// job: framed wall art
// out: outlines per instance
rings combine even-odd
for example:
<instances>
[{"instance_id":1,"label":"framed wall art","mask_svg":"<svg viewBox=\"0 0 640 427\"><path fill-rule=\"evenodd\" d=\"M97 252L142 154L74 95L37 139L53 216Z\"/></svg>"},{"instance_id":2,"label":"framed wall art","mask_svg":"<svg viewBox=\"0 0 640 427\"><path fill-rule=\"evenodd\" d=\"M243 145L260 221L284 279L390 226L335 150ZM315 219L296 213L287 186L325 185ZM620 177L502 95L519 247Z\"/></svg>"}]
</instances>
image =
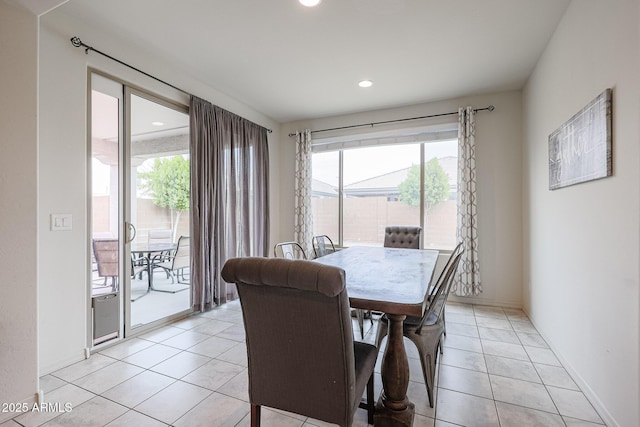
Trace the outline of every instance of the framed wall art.
<instances>
[{"instance_id":1,"label":"framed wall art","mask_svg":"<svg viewBox=\"0 0 640 427\"><path fill-rule=\"evenodd\" d=\"M612 175L612 89L607 89L599 95L549 136L549 189L553 190L584 182L607 177Z\"/></svg>"}]
</instances>

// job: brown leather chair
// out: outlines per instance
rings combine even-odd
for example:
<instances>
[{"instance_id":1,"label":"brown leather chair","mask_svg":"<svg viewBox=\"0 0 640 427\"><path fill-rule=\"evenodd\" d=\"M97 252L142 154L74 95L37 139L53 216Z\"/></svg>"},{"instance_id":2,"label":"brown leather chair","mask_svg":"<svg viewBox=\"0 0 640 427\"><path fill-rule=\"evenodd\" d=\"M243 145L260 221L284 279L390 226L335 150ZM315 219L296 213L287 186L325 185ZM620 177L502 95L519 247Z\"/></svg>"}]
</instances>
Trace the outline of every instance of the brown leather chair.
<instances>
[{"instance_id":1,"label":"brown leather chair","mask_svg":"<svg viewBox=\"0 0 640 427\"><path fill-rule=\"evenodd\" d=\"M423 228L416 226L387 226L385 229L384 247L391 248L399 248L420 249L420 236Z\"/></svg>"},{"instance_id":2,"label":"brown leather chair","mask_svg":"<svg viewBox=\"0 0 640 427\"><path fill-rule=\"evenodd\" d=\"M260 406L275 408L343 426L350 426L366 386L369 423L373 423L373 372L378 349L371 345L353 341L344 270L305 260L292 260L277 258L236 258L226 262L221 273L224 280L236 284L242 307L248 356L249 384L249 398L251 405L251 426L260 426Z\"/></svg>"},{"instance_id":3,"label":"brown leather chair","mask_svg":"<svg viewBox=\"0 0 640 427\"><path fill-rule=\"evenodd\" d=\"M442 337L445 333L445 326L444 309L457 267L464 251L460 243L452 253L445 267L431 291L427 295L425 303L427 308L422 318L407 316L403 323L403 335L415 344L419 353L430 406L433 407L433 392L438 349L442 352ZM379 321L376 340L376 344L379 348L383 339L388 333L388 318L384 314Z\"/></svg>"}]
</instances>

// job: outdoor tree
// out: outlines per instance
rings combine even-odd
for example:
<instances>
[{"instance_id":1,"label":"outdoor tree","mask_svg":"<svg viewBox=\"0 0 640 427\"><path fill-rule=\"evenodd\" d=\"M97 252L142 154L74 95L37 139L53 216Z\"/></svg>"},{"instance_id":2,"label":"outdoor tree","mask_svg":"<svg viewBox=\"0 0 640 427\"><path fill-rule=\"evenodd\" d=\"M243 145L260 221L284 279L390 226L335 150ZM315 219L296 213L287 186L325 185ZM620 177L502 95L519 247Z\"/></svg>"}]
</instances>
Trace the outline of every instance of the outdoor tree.
<instances>
[{"instance_id":1,"label":"outdoor tree","mask_svg":"<svg viewBox=\"0 0 640 427\"><path fill-rule=\"evenodd\" d=\"M169 208L170 214L173 241L176 240L177 227L180 219L181 214L189 209L190 195L190 168L189 161L181 156L175 156L171 158L155 158L152 170L139 174L143 181L143 186L153 198L153 203L158 206Z\"/></svg>"},{"instance_id":2,"label":"outdoor tree","mask_svg":"<svg viewBox=\"0 0 640 427\"><path fill-rule=\"evenodd\" d=\"M449 192L448 176L436 158L433 158L425 164L425 183L424 187L425 207L427 211L432 207L447 199ZM417 207L420 203L420 170L418 165L412 165L410 169L407 177L399 186L400 200L409 205Z\"/></svg>"}]
</instances>

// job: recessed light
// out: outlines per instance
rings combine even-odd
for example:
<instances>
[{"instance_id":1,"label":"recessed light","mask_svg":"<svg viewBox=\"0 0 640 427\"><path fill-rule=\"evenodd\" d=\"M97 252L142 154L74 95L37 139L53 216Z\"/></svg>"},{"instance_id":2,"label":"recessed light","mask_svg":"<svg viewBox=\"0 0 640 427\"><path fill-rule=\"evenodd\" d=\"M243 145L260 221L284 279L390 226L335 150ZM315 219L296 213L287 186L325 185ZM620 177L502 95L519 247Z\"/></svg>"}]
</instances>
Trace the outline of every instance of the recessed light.
<instances>
[{"instance_id":1,"label":"recessed light","mask_svg":"<svg viewBox=\"0 0 640 427\"><path fill-rule=\"evenodd\" d=\"M360 87L365 88L371 87L373 84L373 82L369 80L363 80L358 83L358 84Z\"/></svg>"},{"instance_id":2,"label":"recessed light","mask_svg":"<svg viewBox=\"0 0 640 427\"><path fill-rule=\"evenodd\" d=\"M163 126L164 124L164 123L159 121L156 121L151 123L153 126Z\"/></svg>"},{"instance_id":3,"label":"recessed light","mask_svg":"<svg viewBox=\"0 0 640 427\"><path fill-rule=\"evenodd\" d=\"M319 3L320 5L321 0L298 0L301 5L308 7L313 7L318 5Z\"/></svg>"}]
</instances>

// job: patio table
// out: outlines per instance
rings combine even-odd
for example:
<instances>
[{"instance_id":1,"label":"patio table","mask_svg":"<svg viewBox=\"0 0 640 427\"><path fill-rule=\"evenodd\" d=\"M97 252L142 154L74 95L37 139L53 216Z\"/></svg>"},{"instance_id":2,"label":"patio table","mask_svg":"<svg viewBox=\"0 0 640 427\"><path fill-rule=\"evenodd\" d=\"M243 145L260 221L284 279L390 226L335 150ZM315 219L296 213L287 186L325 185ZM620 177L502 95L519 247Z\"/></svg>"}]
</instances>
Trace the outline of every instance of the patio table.
<instances>
[{"instance_id":1,"label":"patio table","mask_svg":"<svg viewBox=\"0 0 640 427\"><path fill-rule=\"evenodd\" d=\"M148 269L148 275L149 281L147 293L152 290L162 292L164 291L153 288L153 268L154 264L151 261L154 255L160 254L164 252L171 252L176 249L177 245L172 243L136 243L131 245L131 254L140 257L145 257L149 260Z\"/></svg>"}]
</instances>

